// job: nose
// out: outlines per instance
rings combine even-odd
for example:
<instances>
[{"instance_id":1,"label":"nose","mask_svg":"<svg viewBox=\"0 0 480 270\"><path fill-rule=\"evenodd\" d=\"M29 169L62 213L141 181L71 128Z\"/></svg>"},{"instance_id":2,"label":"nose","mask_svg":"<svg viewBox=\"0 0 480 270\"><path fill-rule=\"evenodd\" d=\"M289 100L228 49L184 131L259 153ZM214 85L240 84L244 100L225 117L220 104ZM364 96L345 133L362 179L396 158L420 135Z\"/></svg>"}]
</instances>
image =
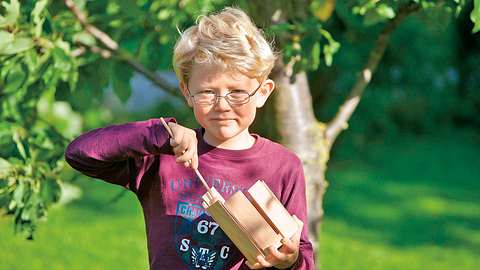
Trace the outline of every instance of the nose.
<instances>
[{"instance_id":1,"label":"nose","mask_svg":"<svg viewBox=\"0 0 480 270\"><path fill-rule=\"evenodd\" d=\"M215 109L224 111L227 110L231 110L230 105L226 99L226 97L224 96L217 96L216 101L216 103L214 105Z\"/></svg>"}]
</instances>

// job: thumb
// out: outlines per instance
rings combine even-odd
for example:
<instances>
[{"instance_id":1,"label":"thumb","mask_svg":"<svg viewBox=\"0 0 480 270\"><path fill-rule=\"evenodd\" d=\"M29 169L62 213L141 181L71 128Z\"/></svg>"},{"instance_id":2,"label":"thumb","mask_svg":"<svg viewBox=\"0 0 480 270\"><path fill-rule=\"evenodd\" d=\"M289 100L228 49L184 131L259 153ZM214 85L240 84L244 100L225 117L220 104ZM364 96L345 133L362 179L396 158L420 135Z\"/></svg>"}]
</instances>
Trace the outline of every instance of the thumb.
<instances>
[{"instance_id":1,"label":"thumb","mask_svg":"<svg viewBox=\"0 0 480 270\"><path fill-rule=\"evenodd\" d=\"M169 123L166 123L165 129L166 129L170 137L173 137L173 132L176 127L176 123L172 122L167 122Z\"/></svg>"}]
</instances>

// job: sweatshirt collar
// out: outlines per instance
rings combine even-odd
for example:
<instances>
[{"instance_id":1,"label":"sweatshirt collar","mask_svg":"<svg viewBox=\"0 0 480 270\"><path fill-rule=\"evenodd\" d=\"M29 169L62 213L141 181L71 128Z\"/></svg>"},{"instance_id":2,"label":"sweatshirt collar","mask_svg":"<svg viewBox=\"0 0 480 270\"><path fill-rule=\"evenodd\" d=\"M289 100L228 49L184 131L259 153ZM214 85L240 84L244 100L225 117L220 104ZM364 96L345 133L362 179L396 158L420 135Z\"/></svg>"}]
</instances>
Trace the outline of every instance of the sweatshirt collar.
<instances>
[{"instance_id":1,"label":"sweatshirt collar","mask_svg":"<svg viewBox=\"0 0 480 270\"><path fill-rule=\"evenodd\" d=\"M251 156L259 153L263 147L265 143L265 139L254 133L250 134L255 138L255 142L253 146L247 149L237 150L233 150L220 148L213 146L209 144L203 139L203 135L205 131L204 127L196 129L198 144L199 155L206 154L213 155L219 157L228 158L232 158L234 159L239 158L252 157Z\"/></svg>"}]
</instances>

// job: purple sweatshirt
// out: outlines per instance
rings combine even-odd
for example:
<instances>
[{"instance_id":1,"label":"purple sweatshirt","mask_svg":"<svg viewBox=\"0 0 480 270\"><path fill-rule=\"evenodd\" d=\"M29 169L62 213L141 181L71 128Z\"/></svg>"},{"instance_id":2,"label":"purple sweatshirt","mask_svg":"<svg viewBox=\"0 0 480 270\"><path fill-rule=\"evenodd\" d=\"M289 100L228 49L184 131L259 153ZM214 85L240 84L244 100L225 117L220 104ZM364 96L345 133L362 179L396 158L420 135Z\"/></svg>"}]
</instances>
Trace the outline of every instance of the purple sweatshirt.
<instances>
[{"instance_id":1,"label":"purple sweatshirt","mask_svg":"<svg viewBox=\"0 0 480 270\"><path fill-rule=\"evenodd\" d=\"M201 197L206 191L192 169L176 163L169 142L168 134L158 118L146 121L115 125L90 131L78 137L67 147L65 155L67 162L73 167L86 175L128 188L136 194L141 204L145 218L150 269L157 270L169 269L173 270L186 269L218 270L223 269L249 269L244 262L244 257L203 208ZM305 223L301 237L299 259L291 269L315 269L312 246L307 236L305 181L301 162L298 157L283 146L254 134L256 141L252 148L241 150L227 150L208 145L203 139L203 129L196 129L198 142L199 170L209 185L215 187L226 200L237 191L247 189L258 180L264 180L290 213L295 215ZM170 118L166 121L176 121Z\"/></svg>"}]
</instances>

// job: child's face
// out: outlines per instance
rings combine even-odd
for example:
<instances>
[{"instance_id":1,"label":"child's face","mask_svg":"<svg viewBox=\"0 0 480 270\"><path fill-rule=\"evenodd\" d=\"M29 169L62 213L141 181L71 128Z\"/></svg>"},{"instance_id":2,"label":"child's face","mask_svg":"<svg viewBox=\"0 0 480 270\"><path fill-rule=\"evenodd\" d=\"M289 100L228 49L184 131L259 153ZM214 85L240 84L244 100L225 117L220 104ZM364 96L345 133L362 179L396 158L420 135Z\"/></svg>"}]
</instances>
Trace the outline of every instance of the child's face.
<instances>
[{"instance_id":1,"label":"child's face","mask_svg":"<svg viewBox=\"0 0 480 270\"><path fill-rule=\"evenodd\" d=\"M274 82L268 79L260 83L257 79L248 77L239 72L226 71L219 66L208 64L194 64L192 68L190 79L188 85L182 84L180 86L189 104L193 109L196 119L201 126L205 128L205 136L211 141L217 143L221 143L232 139L245 137L245 133L248 134L248 127L253 123L256 113L256 109L263 106L274 87ZM242 90L251 95L247 103L239 105L231 104L226 99L221 97L216 99L214 104L200 104L192 99L189 94L194 95L207 92L211 96L215 95L224 96L229 93L237 93Z\"/></svg>"}]
</instances>

